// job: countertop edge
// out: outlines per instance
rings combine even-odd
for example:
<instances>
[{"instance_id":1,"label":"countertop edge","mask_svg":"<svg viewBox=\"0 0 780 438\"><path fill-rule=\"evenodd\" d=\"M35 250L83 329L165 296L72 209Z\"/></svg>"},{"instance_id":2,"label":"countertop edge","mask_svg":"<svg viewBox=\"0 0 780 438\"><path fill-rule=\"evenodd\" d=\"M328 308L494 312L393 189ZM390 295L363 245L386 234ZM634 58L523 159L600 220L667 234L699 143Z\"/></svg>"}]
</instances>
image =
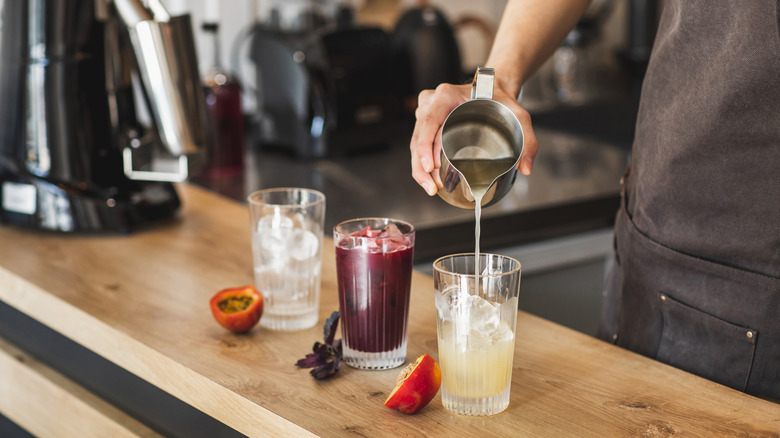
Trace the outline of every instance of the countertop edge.
<instances>
[{"instance_id":1,"label":"countertop edge","mask_svg":"<svg viewBox=\"0 0 780 438\"><path fill-rule=\"evenodd\" d=\"M240 432L250 436L259 432L266 433L272 436L317 436L309 431L239 395L99 320L91 315L72 306L35 285L0 266L0 284L5 285L0 290L0 299L12 307L142 379Z\"/></svg>"}]
</instances>

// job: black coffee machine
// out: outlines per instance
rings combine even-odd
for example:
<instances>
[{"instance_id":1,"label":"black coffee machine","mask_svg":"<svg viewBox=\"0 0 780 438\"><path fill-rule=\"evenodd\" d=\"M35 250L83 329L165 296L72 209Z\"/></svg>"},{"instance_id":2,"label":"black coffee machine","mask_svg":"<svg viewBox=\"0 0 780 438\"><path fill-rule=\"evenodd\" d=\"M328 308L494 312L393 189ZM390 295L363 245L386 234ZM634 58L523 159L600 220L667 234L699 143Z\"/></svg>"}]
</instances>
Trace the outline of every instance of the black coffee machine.
<instances>
[{"instance_id":1,"label":"black coffee machine","mask_svg":"<svg viewBox=\"0 0 780 438\"><path fill-rule=\"evenodd\" d=\"M3 3L0 37L0 222L62 232L127 232L146 224L173 216L181 204L171 182L187 179L190 157L196 156L205 137L205 107L199 77L189 16L171 17L158 0L11 0Z\"/></svg>"}]
</instances>

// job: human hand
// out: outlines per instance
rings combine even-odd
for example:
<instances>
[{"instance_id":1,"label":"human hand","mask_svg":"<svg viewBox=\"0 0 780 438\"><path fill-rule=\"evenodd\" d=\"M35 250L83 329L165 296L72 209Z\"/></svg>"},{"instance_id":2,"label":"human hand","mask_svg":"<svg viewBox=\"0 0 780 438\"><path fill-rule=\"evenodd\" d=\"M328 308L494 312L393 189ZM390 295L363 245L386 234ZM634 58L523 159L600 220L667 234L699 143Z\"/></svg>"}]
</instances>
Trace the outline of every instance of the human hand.
<instances>
[{"instance_id":1,"label":"human hand","mask_svg":"<svg viewBox=\"0 0 780 438\"><path fill-rule=\"evenodd\" d=\"M423 90L418 97L418 107L415 113L416 123L410 144L412 177L426 192L430 196L434 196L443 185L439 175L441 143L441 128L448 115L454 108L470 99L471 84L460 85L442 84L434 90ZM503 104L513 112L518 119L523 129L524 139L523 152L517 168L525 175L530 175L538 148L538 144L532 128L530 116L517 102L515 98L501 89L496 82L493 95L493 99Z\"/></svg>"}]
</instances>

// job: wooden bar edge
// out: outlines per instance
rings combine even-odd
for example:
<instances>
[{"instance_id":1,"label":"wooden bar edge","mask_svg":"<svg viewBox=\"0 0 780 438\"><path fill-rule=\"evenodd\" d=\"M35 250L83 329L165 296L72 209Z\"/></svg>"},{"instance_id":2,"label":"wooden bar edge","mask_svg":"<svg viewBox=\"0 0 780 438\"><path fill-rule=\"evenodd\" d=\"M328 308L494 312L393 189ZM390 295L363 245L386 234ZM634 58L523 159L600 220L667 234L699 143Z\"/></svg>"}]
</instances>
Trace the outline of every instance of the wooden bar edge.
<instances>
[{"instance_id":1,"label":"wooden bar edge","mask_svg":"<svg viewBox=\"0 0 780 438\"><path fill-rule=\"evenodd\" d=\"M240 432L249 435L261 433L271 436L317 436L310 432L239 395L150 348L121 332L50 294L29 282L0 267L0 297L2 301L121 367Z\"/></svg>"}]
</instances>

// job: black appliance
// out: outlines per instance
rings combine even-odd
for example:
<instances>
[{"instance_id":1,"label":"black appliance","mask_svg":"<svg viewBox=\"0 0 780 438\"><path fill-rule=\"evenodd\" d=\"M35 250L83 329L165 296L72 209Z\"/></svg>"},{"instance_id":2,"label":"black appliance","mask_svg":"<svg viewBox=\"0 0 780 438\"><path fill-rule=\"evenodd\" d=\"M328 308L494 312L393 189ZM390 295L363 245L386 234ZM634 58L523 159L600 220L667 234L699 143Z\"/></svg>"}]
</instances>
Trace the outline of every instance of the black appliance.
<instances>
[{"instance_id":1,"label":"black appliance","mask_svg":"<svg viewBox=\"0 0 780 438\"><path fill-rule=\"evenodd\" d=\"M0 222L62 232L127 232L145 224L173 216L181 204L171 182L187 178L189 156L196 155L205 133L205 106L199 79L189 16L170 17L158 0L12 0L3 3L0 37Z\"/></svg>"},{"instance_id":2,"label":"black appliance","mask_svg":"<svg viewBox=\"0 0 780 438\"><path fill-rule=\"evenodd\" d=\"M272 23L257 24L251 33L250 58L256 67L260 118L259 147L284 150L302 158L314 158L381 149L389 145L402 113L398 64L394 58L388 34L380 28L359 26L343 16L337 23L311 19L309 25L299 29L282 29Z\"/></svg>"},{"instance_id":3,"label":"black appliance","mask_svg":"<svg viewBox=\"0 0 780 438\"><path fill-rule=\"evenodd\" d=\"M403 93L412 100L411 107L412 112L416 106L416 98L420 91L427 89L434 89L441 83L464 84L467 78L462 69L460 52L454 28L440 10L424 1L420 1L418 5L405 11L398 20L393 31L392 38L393 49L402 67Z\"/></svg>"}]
</instances>

